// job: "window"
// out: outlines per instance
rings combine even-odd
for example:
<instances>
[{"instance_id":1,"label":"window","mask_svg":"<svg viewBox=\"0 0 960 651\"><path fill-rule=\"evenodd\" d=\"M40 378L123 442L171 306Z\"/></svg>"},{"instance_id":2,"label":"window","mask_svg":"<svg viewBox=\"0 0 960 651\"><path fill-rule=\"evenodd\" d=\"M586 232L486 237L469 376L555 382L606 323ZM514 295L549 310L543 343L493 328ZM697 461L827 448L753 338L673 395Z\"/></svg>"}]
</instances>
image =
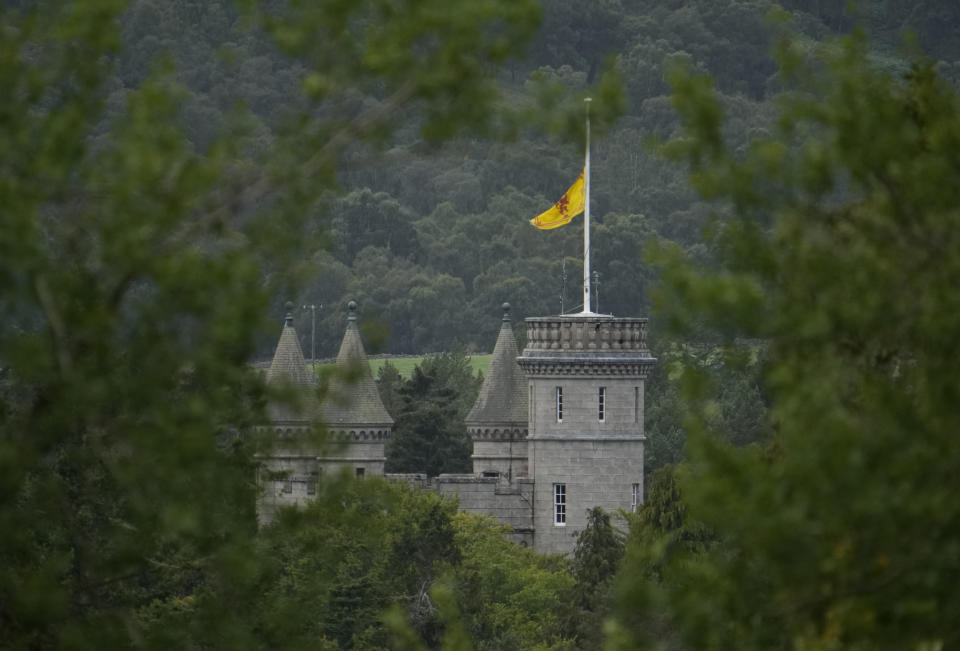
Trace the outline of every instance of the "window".
<instances>
[{"instance_id":1,"label":"window","mask_svg":"<svg viewBox=\"0 0 960 651\"><path fill-rule=\"evenodd\" d=\"M638 508L640 501L640 485L641 484L637 483L632 484L631 508L631 512L636 512Z\"/></svg>"},{"instance_id":2,"label":"window","mask_svg":"<svg viewBox=\"0 0 960 651\"><path fill-rule=\"evenodd\" d=\"M598 419L601 423L605 421L605 394L606 392L605 387L599 387L598 392Z\"/></svg>"},{"instance_id":3,"label":"window","mask_svg":"<svg viewBox=\"0 0 960 651\"><path fill-rule=\"evenodd\" d=\"M557 386L556 389L556 406L557 422L562 422L563 418L563 391L562 387Z\"/></svg>"},{"instance_id":4,"label":"window","mask_svg":"<svg viewBox=\"0 0 960 651\"><path fill-rule=\"evenodd\" d=\"M554 484L554 522L555 526L565 526L566 522L566 488L565 484Z\"/></svg>"},{"instance_id":5,"label":"window","mask_svg":"<svg viewBox=\"0 0 960 651\"><path fill-rule=\"evenodd\" d=\"M292 480L283 480L282 492L285 494L291 494L293 491Z\"/></svg>"},{"instance_id":6,"label":"window","mask_svg":"<svg viewBox=\"0 0 960 651\"><path fill-rule=\"evenodd\" d=\"M307 478L307 495L311 496L315 496L317 492L317 476L312 476Z\"/></svg>"},{"instance_id":7,"label":"window","mask_svg":"<svg viewBox=\"0 0 960 651\"><path fill-rule=\"evenodd\" d=\"M528 420L530 428L532 428L534 423L535 413L534 389L531 383L528 390Z\"/></svg>"},{"instance_id":8,"label":"window","mask_svg":"<svg viewBox=\"0 0 960 651\"><path fill-rule=\"evenodd\" d=\"M637 423L639 422L640 400L639 391L639 387L634 387L634 422Z\"/></svg>"},{"instance_id":9,"label":"window","mask_svg":"<svg viewBox=\"0 0 960 651\"><path fill-rule=\"evenodd\" d=\"M365 474L365 468L363 467L357 467L355 470L355 476L358 478L363 478Z\"/></svg>"}]
</instances>

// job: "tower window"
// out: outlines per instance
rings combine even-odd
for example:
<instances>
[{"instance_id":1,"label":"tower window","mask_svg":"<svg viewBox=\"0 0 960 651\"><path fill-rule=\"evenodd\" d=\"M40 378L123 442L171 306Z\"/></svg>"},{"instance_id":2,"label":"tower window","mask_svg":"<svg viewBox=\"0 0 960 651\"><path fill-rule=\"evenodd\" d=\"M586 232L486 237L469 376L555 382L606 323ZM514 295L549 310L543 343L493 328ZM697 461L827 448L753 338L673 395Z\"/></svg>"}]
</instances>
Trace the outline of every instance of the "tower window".
<instances>
[{"instance_id":1,"label":"tower window","mask_svg":"<svg viewBox=\"0 0 960 651\"><path fill-rule=\"evenodd\" d=\"M631 512L636 512L640 503L640 485L641 484L637 483L632 484L631 507Z\"/></svg>"},{"instance_id":2,"label":"tower window","mask_svg":"<svg viewBox=\"0 0 960 651\"><path fill-rule=\"evenodd\" d=\"M565 526L566 522L566 488L565 484L554 484L554 522L555 526Z\"/></svg>"},{"instance_id":3,"label":"tower window","mask_svg":"<svg viewBox=\"0 0 960 651\"><path fill-rule=\"evenodd\" d=\"M563 418L563 389L559 385L556 389L556 410L557 422L562 422Z\"/></svg>"},{"instance_id":4,"label":"tower window","mask_svg":"<svg viewBox=\"0 0 960 651\"><path fill-rule=\"evenodd\" d=\"M598 419L601 423L605 421L605 403L606 391L605 387L599 387L598 392Z\"/></svg>"},{"instance_id":5,"label":"tower window","mask_svg":"<svg viewBox=\"0 0 960 651\"><path fill-rule=\"evenodd\" d=\"M534 385L530 384L528 390L528 420L532 428L535 415L535 411L534 392L533 386Z\"/></svg>"}]
</instances>

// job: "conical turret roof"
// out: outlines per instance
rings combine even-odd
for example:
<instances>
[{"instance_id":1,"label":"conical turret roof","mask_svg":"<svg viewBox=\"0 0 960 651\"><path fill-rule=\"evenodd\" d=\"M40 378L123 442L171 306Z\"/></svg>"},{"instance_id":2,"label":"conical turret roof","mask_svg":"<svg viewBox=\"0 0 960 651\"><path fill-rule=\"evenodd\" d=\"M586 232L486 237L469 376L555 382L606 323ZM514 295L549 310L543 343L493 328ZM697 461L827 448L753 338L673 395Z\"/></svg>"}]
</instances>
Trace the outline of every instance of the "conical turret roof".
<instances>
[{"instance_id":1,"label":"conical turret roof","mask_svg":"<svg viewBox=\"0 0 960 651\"><path fill-rule=\"evenodd\" d=\"M316 415L317 403L314 390L316 384L314 376L307 370L307 366L296 331L292 324L292 304L288 303L285 322L274 355L266 375L267 384L275 386L291 386L303 389L300 410L289 404L279 403L271 403L268 410L271 421L312 421Z\"/></svg>"},{"instance_id":2,"label":"conical turret roof","mask_svg":"<svg viewBox=\"0 0 960 651\"><path fill-rule=\"evenodd\" d=\"M516 361L518 350L511 323L509 303L503 303L504 314L500 331L492 355L488 371L473 407L465 419L468 427L511 424L526 428L528 417L528 397L526 385L526 378Z\"/></svg>"},{"instance_id":3,"label":"conical turret roof","mask_svg":"<svg viewBox=\"0 0 960 651\"><path fill-rule=\"evenodd\" d=\"M331 426L342 424L391 426L393 421L383 404L376 384L370 371L369 364L357 324L356 303L352 301L348 305L349 313L347 326L336 361L337 375L331 383L330 392L322 407L323 418Z\"/></svg>"}]
</instances>

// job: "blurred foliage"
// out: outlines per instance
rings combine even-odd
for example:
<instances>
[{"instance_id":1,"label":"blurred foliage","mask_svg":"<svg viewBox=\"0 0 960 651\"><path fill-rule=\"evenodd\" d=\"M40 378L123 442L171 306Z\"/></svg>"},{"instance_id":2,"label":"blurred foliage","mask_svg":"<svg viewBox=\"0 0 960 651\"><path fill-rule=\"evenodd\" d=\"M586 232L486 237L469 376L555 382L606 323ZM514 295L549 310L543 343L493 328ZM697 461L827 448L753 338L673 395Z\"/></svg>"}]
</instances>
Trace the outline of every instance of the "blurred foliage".
<instances>
[{"instance_id":1,"label":"blurred foliage","mask_svg":"<svg viewBox=\"0 0 960 651\"><path fill-rule=\"evenodd\" d=\"M668 149L691 167L693 184L704 197L728 202L733 216L715 231L713 260L706 267L690 262L674 246L659 250L665 284L658 301L668 321L679 327L712 328L734 359L749 357L750 340L768 343L761 381L770 403L768 419L774 433L767 444L734 448L715 430L718 401L702 368L686 365L682 385L688 407L688 458L678 480L683 505L652 519L660 529L691 519L713 532L714 542L706 547L671 544L671 537L633 548L624 571L625 593L611 648L664 647L663 630L682 648L770 649L774 648L945 649L958 643L956 585L960 571L960 512L955 501L959 394L952 369L958 320L958 190L952 181L960 171L960 105L955 90L936 75L934 63L920 58L896 75L879 65L862 33L826 43L811 58L795 39L780 45L783 74L797 89L781 96L776 132L741 151L731 150L722 137L723 111L707 80L695 74L676 75L676 101L688 133ZM649 576L653 566L657 575L639 585L625 577ZM656 627L629 613L642 612L658 620Z\"/></svg>"},{"instance_id":2,"label":"blurred foliage","mask_svg":"<svg viewBox=\"0 0 960 651\"><path fill-rule=\"evenodd\" d=\"M346 152L368 149L393 132L407 111L416 112L421 132L434 138L485 124L501 114L491 73L522 44L537 20L535 3L491 0L452 6L435 2L248 3L243 14L225 3L82 0L70 3L5 3L0 12L0 268L0 532L0 644L5 648L252 647L251 626L229 627L234 598L249 594L251 580L267 570L255 552L253 456L257 438L243 436L264 419L265 387L248 365L262 334L270 297L293 294L312 248L322 243L314 220ZM164 616L190 612L191 626L171 645ZM284 624L281 611L258 613L264 630ZM204 590L221 591L218 599L201 599ZM230 108L244 100L250 110Z\"/></svg>"}]
</instances>

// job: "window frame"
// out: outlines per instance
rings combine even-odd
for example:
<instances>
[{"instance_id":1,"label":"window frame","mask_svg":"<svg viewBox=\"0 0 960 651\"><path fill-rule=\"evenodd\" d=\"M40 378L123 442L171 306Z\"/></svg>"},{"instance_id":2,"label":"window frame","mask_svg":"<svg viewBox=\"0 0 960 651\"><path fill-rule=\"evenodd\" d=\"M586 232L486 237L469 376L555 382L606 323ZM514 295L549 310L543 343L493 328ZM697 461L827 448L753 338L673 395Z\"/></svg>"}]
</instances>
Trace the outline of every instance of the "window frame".
<instances>
[{"instance_id":1,"label":"window frame","mask_svg":"<svg viewBox=\"0 0 960 651\"><path fill-rule=\"evenodd\" d=\"M559 527L566 526L567 506L567 497L566 484L560 483L553 483L554 518L553 516L554 526Z\"/></svg>"}]
</instances>

